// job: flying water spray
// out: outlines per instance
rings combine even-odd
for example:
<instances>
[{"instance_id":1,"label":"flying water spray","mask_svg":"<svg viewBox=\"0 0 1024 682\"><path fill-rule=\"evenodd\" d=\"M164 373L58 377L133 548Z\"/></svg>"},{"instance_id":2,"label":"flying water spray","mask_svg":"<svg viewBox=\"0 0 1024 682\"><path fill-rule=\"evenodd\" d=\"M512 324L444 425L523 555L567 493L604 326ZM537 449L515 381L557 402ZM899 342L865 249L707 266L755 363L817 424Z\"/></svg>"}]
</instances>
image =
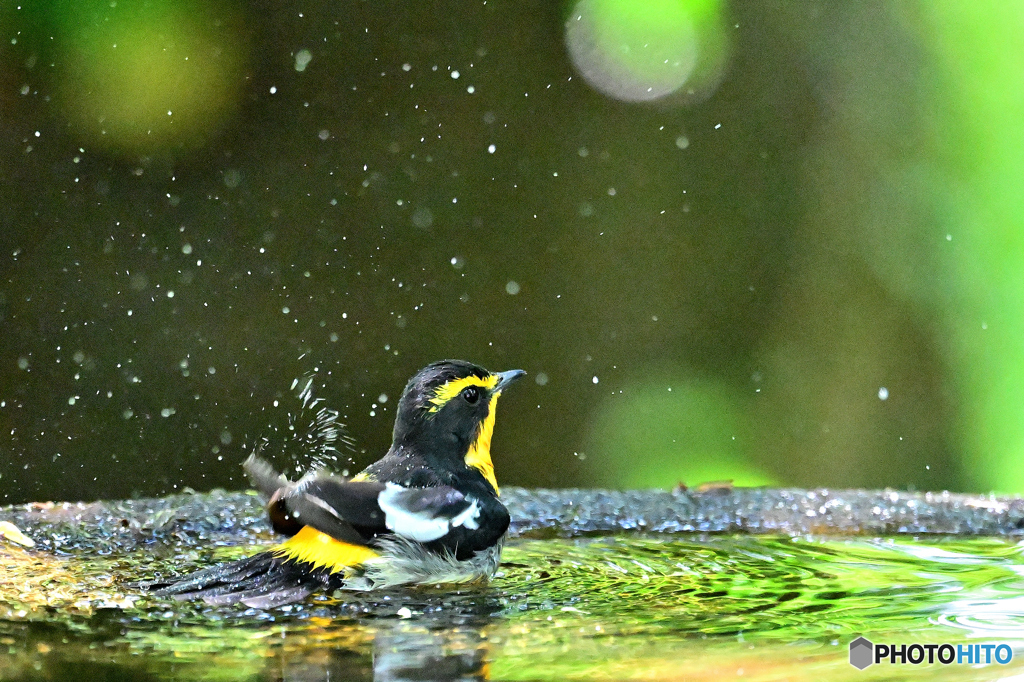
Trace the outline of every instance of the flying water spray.
<instances>
[{"instance_id":1,"label":"flying water spray","mask_svg":"<svg viewBox=\"0 0 1024 682\"><path fill-rule=\"evenodd\" d=\"M345 457L346 463L342 464L342 451L354 452L354 441L339 419L339 412L327 406L324 399L314 396L315 374L311 373L293 380L287 396L273 402L274 416L278 409L284 408L284 419L277 418L268 427L268 432L259 439L254 451L257 455L279 461L290 460L296 474L302 475L310 471L327 468L337 471L344 470L351 461L351 457Z\"/></svg>"}]
</instances>

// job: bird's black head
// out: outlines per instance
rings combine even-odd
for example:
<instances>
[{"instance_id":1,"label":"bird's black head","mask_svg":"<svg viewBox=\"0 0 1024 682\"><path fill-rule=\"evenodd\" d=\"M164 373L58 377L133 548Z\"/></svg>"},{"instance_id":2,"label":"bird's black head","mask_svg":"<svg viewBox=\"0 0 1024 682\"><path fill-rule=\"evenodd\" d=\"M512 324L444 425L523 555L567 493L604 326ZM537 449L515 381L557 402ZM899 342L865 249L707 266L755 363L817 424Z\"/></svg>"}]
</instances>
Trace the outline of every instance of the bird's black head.
<instances>
[{"instance_id":1,"label":"bird's black head","mask_svg":"<svg viewBox=\"0 0 1024 682\"><path fill-rule=\"evenodd\" d=\"M467 466L478 470L497 491L489 450L493 428L497 398L505 387L526 373L521 370L494 373L466 361L447 360L434 363L419 371L408 383L400 400L394 431L394 447L409 447L434 461L435 465L456 468Z\"/></svg>"}]
</instances>

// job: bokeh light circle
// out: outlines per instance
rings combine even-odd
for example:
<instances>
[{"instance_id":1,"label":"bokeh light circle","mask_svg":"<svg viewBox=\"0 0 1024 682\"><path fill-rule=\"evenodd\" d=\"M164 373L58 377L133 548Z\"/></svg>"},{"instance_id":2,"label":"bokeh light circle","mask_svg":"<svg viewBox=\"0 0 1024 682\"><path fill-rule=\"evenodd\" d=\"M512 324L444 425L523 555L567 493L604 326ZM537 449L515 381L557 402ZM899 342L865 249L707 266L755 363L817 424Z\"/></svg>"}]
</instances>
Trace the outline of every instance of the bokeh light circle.
<instances>
[{"instance_id":1,"label":"bokeh light circle","mask_svg":"<svg viewBox=\"0 0 1024 682\"><path fill-rule=\"evenodd\" d=\"M694 11L694 3L683 0L579 0L574 7L566 24L565 41L571 59L575 67L591 86L612 98L632 102L655 100L677 91L691 78L700 58L700 37L698 32L701 13Z\"/></svg>"},{"instance_id":2,"label":"bokeh light circle","mask_svg":"<svg viewBox=\"0 0 1024 682\"><path fill-rule=\"evenodd\" d=\"M55 58L58 109L82 143L129 155L144 155L203 146L237 110L248 67L248 42L239 8L228 2L181 2L158 0L140 5L82 0L67 7L55 17L59 26Z\"/></svg>"}]
</instances>

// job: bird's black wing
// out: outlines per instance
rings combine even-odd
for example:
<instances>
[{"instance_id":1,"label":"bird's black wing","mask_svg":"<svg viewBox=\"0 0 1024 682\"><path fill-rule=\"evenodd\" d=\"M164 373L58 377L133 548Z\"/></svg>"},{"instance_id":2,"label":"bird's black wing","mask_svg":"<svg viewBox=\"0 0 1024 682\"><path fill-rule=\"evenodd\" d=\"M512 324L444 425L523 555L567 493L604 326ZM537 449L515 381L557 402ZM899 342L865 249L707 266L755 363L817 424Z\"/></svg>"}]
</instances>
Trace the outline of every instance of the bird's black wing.
<instances>
[{"instance_id":1,"label":"bird's black wing","mask_svg":"<svg viewBox=\"0 0 1024 682\"><path fill-rule=\"evenodd\" d=\"M275 530L291 536L304 526L309 526L336 539L353 544L364 545L378 534L388 532L376 498L384 488L384 484L368 481L350 481L319 472L311 474L296 482L292 482L274 470L270 464L254 454L248 458L243 466L255 487L268 498L268 511Z\"/></svg>"},{"instance_id":2,"label":"bird's black wing","mask_svg":"<svg viewBox=\"0 0 1024 682\"><path fill-rule=\"evenodd\" d=\"M347 539L336 534L347 526L367 537L393 533L408 539L426 543L438 540L457 528L476 530L482 504L476 499L448 486L420 487L407 487L396 484L364 481L350 482L328 476L321 476L309 481L284 498L289 509L301 521L342 540Z\"/></svg>"},{"instance_id":3,"label":"bird's black wing","mask_svg":"<svg viewBox=\"0 0 1024 682\"><path fill-rule=\"evenodd\" d=\"M380 507L377 498L385 488L384 484L367 481L354 482L323 474L303 481L282 497L290 515L304 525L308 525L337 539L352 543L364 544L374 536L388 532L385 516Z\"/></svg>"},{"instance_id":4,"label":"bird's black wing","mask_svg":"<svg viewBox=\"0 0 1024 682\"><path fill-rule=\"evenodd\" d=\"M336 539L354 544L371 544L374 537L390 533L424 543L437 541L456 529L460 536L478 529L481 514L487 506L484 499L465 494L449 486L414 487L368 480L351 481L322 473L315 474L292 484L275 472L270 465L257 457L250 457L245 466L255 486L270 498L272 518L275 505L283 505L289 520L299 526L310 526Z\"/></svg>"}]
</instances>

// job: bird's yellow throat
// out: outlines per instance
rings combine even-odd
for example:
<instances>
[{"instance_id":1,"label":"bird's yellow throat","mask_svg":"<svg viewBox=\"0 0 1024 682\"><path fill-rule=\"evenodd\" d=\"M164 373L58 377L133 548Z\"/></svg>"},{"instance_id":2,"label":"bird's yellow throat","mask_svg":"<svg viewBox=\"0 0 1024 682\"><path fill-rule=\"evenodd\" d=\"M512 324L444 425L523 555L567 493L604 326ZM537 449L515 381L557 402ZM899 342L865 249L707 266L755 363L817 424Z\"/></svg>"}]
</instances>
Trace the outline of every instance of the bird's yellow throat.
<instances>
[{"instance_id":1,"label":"bird's yellow throat","mask_svg":"<svg viewBox=\"0 0 1024 682\"><path fill-rule=\"evenodd\" d=\"M482 423L475 441L471 444L465 457L466 466L477 469L492 486L496 494L500 494L490 453L490 448L495 421L496 406L500 391L491 395L488 414Z\"/></svg>"}]
</instances>

